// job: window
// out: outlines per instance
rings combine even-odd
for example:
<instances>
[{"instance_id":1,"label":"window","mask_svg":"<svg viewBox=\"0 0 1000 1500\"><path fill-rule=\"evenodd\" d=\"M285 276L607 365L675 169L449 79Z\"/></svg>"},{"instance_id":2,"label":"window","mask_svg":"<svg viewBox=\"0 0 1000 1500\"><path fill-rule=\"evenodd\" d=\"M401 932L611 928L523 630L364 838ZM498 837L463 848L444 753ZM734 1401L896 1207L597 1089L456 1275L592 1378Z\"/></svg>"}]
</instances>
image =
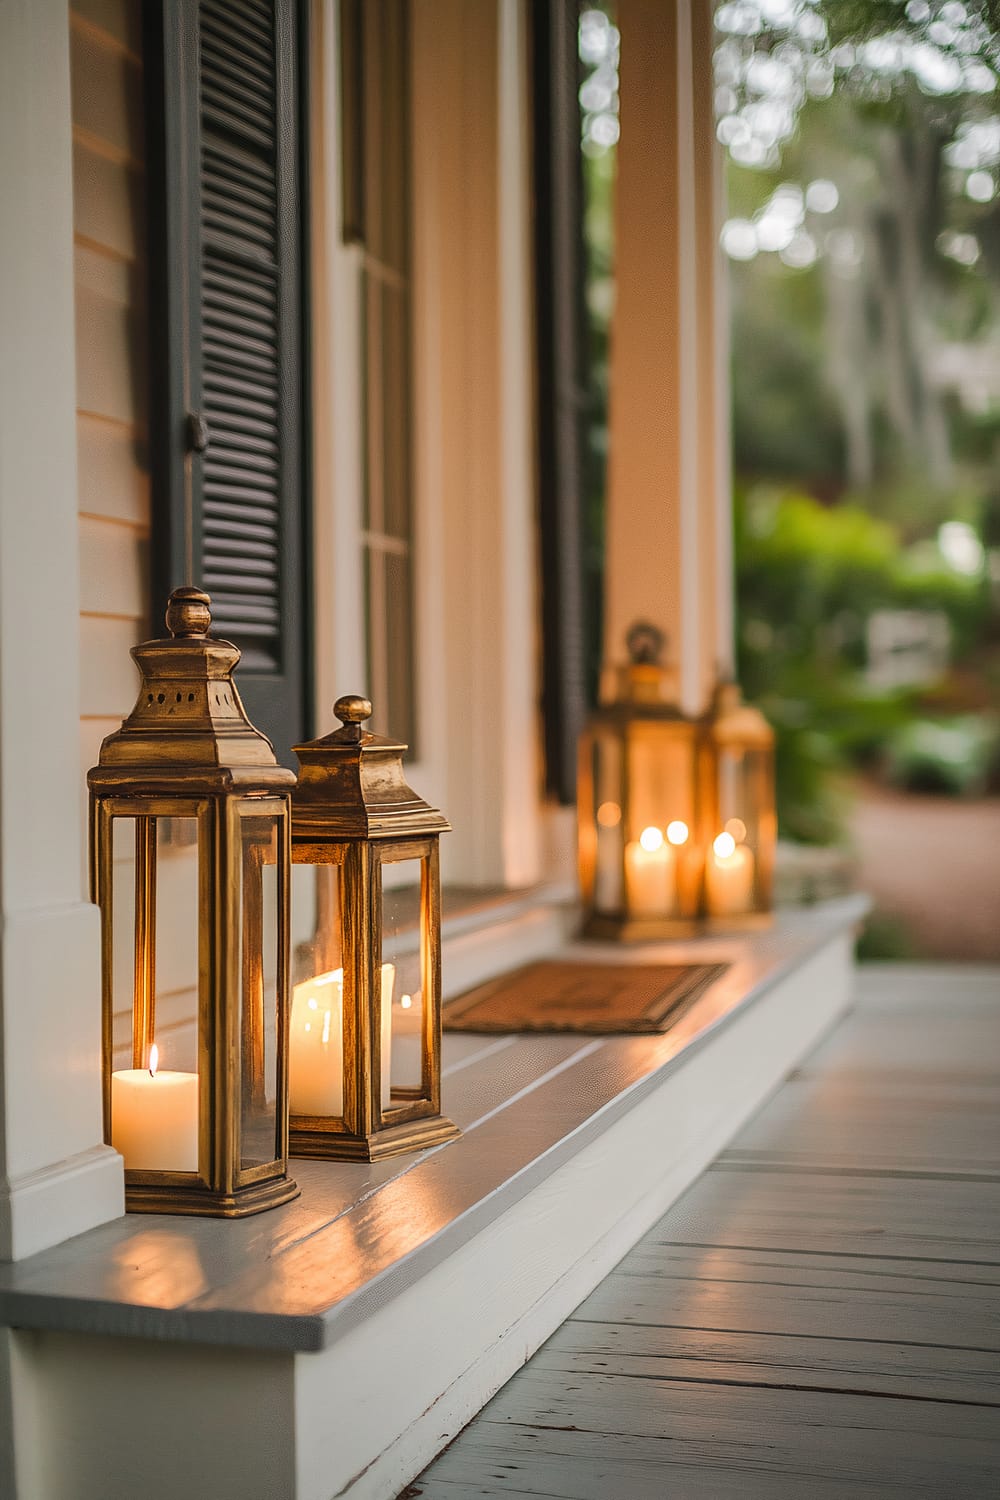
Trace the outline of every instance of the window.
<instances>
[{"instance_id":1,"label":"window","mask_svg":"<svg viewBox=\"0 0 1000 1500\"><path fill-rule=\"evenodd\" d=\"M341 12L344 118L344 237L361 248L363 325L362 352L364 459L361 547L364 584L366 647L369 689L374 704L373 729L399 736L415 749L412 438L411 433L411 304L409 0L342 0Z\"/></svg>"},{"instance_id":2,"label":"window","mask_svg":"<svg viewBox=\"0 0 1000 1500\"><path fill-rule=\"evenodd\" d=\"M181 583L196 583L212 594L214 631L241 646L239 688L252 720L271 737L280 759L290 761L290 746L309 732L307 630L305 388L306 349L302 275L305 144L299 7L291 0L167 0L145 5L146 105L150 141L151 315L154 599Z\"/></svg>"}]
</instances>

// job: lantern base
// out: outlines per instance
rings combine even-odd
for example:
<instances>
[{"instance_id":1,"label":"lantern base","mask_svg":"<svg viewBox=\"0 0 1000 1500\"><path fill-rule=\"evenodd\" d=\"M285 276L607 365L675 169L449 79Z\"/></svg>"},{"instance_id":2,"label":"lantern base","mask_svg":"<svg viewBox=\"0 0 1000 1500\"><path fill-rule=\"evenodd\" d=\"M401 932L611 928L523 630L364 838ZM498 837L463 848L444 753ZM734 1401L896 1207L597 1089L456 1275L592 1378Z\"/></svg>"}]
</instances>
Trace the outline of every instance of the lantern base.
<instances>
[{"instance_id":1,"label":"lantern base","mask_svg":"<svg viewBox=\"0 0 1000 1500\"><path fill-rule=\"evenodd\" d=\"M651 942L675 938L690 938L703 935L706 929L705 924L701 919L681 917L673 918L632 918L619 914L602 914L591 912L585 915L582 927L582 936L598 940L631 943Z\"/></svg>"},{"instance_id":2,"label":"lantern base","mask_svg":"<svg viewBox=\"0 0 1000 1500\"><path fill-rule=\"evenodd\" d=\"M704 930L710 934L740 933L767 929L774 924L774 910L757 911L728 916L709 916L705 921Z\"/></svg>"},{"instance_id":3,"label":"lantern base","mask_svg":"<svg viewBox=\"0 0 1000 1500\"><path fill-rule=\"evenodd\" d=\"M387 1126L368 1135L355 1135L342 1132L305 1130L292 1125L290 1130L289 1151L292 1156L327 1159L373 1161L408 1152L422 1150L458 1138L461 1134L460 1128L441 1114Z\"/></svg>"},{"instance_id":4,"label":"lantern base","mask_svg":"<svg viewBox=\"0 0 1000 1500\"><path fill-rule=\"evenodd\" d=\"M211 1190L200 1184L188 1186L175 1183L131 1182L127 1171L125 1191L125 1212L180 1214L208 1217L238 1218L259 1213L294 1199L301 1192L298 1184L287 1175L261 1182L252 1183L231 1193L222 1193Z\"/></svg>"}]
</instances>

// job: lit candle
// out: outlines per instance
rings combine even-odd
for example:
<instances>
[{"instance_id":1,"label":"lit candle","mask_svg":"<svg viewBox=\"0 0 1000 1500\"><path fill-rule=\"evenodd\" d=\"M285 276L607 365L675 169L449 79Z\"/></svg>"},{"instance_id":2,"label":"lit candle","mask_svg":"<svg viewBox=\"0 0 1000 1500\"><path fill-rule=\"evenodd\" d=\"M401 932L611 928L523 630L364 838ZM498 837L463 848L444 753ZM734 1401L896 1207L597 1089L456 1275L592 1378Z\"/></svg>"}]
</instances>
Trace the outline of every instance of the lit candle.
<instances>
[{"instance_id":1,"label":"lit candle","mask_svg":"<svg viewBox=\"0 0 1000 1500\"><path fill-rule=\"evenodd\" d=\"M149 1068L116 1071L112 1074L111 1087L112 1146L122 1155L127 1170L198 1171L198 1074L158 1070L158 1050L155 1044L150 1049Z\"/></svg>"},{"instance_id":2,"label":"lit candle","mask_svg":"<svg viewBox=\"0 0 1000 1500\"><path fill-rule=\"evenodd\" d=\"M730 832L722 832L714 841L706 869L706 895L710 914L721 916L742 914L753 908L754 860L751 850L744 844L738 844Z\"/></svg>"},{"instance_id":3,"label":"lit candle","mask_svg":"<svg viewBox=\"0 0 1000 1500\"><path fill-rule=\"evenodd\" d=\"M289 1087L290 1109L292 1113L340 1118L344 1113L343 984L343 969L339 968L296 985L293 990L289 1040ZM391 1050L392 994L395 971L392 964L383 964L381 972L381 1066L380 1071L381 1107L386 1110L391 1100Z\"/></svg>"},{"instance_id":4,"label":"lit candle","mask_svg":"<svg viewBox=\"0 0 1000 1500\"><path fill-rule=\"evenodd\" d=\"M673 910L676 898L676 858L673 850L658 827L646 827L641 833L638 841L628 843L625 852L625 865L628 913L633 917L664 916Z\"/></svg>"}]
</instances>

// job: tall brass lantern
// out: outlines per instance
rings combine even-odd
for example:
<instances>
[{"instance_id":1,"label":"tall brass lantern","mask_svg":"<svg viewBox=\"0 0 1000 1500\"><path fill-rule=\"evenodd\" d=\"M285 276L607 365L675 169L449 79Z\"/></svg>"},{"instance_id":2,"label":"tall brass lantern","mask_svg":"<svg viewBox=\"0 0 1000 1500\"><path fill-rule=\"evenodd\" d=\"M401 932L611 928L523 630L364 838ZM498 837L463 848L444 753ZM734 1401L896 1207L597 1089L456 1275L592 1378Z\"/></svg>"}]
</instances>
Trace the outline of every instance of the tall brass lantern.
<instances>
[{"instance_id":1,"label":"tall brass lantern","mask_svg":"<svg viewBox=\"0 0 1000 1500\"><path fill-rule=\"evenodd\" d=\"M194 588L174 590L165 615L170 636L132 649L143 679L137 703L119 730L104 739L98 766L90 771L92 888L101 910L103 975L103 1064L105 1137L125 1158L126 1206L129 1210L238 1217L284 1203L299 1191L287 1174L287 1049L290 834L289 804L293 773L277 765L269 742L249 722L231 676L241 653L232 643L210 637L210 599Z\"/></svg>"},{"instance_id":2,"label":"tall brass lantern","mask_svg":"<svg viewBox=\"0 0 1000 1500\"><path fill-rule=\"evenodd\" d=\"M441 987L439 837L450 824L407 786L401 758L407 746L362 730L373 709L364 697L341 697L333 709L342 726L325 737L294 747L302 768L292 800L292 863L316 866L317 914L315 940L296 955L290 1038L291 1149L294 1155L371 1160L448 1141L460 1132L440 1111L441 1045Z\"/></svg>"},{"instance_id":3,"label":"tall brass lantern","mask_svg":"<svg viewBox=\"0 0 1000 1500\"><path fill-rule=\"evenodd\" d=\"M628 633L629 662L619 670L616 699L598 709L581 737L578 785L579 868L586 936L637 942L694 932L700 912L703 857L701 840L704 818L698 783L698 729L672 700L670 676L661 661L665 638L657 627L639 621Z\"/></svg>"},{"instance_id":4,"label":"tall brass lantern","mask_svg":"<svg viewBox=\"0 0 1000 1500\"><path fill-rule=\"evenodd\" d=\"M761 712L743 701L738 684L724 681L718 685L702 725L701 778L705 791L706 824L704 902L709 925L720 927L756 926L767 921L771 912L776 835L774 776L774 733Z\"/></svg>"}]
</instances>

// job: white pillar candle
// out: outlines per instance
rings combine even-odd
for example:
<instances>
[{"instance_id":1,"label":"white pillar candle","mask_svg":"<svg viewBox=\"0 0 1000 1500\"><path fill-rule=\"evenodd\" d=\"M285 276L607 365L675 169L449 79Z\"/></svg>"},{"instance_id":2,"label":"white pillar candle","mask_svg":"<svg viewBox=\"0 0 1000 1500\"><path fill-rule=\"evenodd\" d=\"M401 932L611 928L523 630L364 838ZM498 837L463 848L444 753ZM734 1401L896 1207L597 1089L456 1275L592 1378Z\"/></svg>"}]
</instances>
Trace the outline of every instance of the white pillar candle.
<instances>
[{"instance_id":1,"label":"white pillar candle","mask_svg":"<svg viewBox=\"0 0 1000 1500\"><path fill-rule=\"evenodd\" d=\"M751 910L753 905L754 859L751 850L744 844L737 844L730 833L722 833L715 840L706 865L706 895L709 915L722 916L743 914Z\"/></svg>"},{"instance_id":2,"label":"white pillar candle","mask_svg":"<svg viewBox=\"0 0 1000 1500\"><path fill-rule=\"evenodd\" d=\"M151 1050L150 1068L115 1071L111 1081L111 1123L112 1145L123 1157L126 1170L198 1171L198 1074L157 1070L155 1045Z\"/></svg>"},{"instance_id":3,"label":"white pillar candle","mask_svg":"<svg viewBox=\"0 0 1000 1500\"><path fill-rule=\"evenodd\" d=\"M289 1039L289 1099L291 1113L341 1118L344 1112L343 970L339 968L296 985L293 990ZM382 1109L388 1108L391 1096L391 1054L392 992L395 969L392 964L383 964L381 974L381 1048L380 1093Z\"/></svg>"},{"instance_id":4,"label":"white pillar candle","mask_svg":"<svg viewBox=\"0 0 1000 1500\"><path fill-rule=\"evenodd\" d=\"M664 839L659 828L650 827L643 830L638 841L628 843L625 852L625 870L628 913L633 917L662 917L672 913L676 900L676 858L674 850Z\"/></svg>"}]
</instances>

